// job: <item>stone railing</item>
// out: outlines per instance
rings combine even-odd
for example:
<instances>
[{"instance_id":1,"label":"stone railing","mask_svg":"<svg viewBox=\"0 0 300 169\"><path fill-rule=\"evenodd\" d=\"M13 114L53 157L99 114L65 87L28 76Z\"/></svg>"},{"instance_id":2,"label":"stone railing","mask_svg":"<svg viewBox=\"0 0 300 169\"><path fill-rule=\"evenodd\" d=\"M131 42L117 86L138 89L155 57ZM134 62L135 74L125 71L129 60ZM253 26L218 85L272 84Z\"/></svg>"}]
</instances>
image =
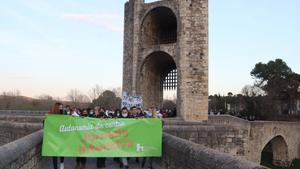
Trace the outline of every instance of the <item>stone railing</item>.
<instances>
[{"instance_id":1,"label":"stone railing","mask_svg":"<svg viewBox=\"0 0 300 169\"><path fill-rule=\"evenodd\" d=\"M0 115L0 121L7 121L11 122L24 123L42 123L45 117L43 116L35 116L19 115Z\"/></svg>"},{"instance_id":2,"label":"stone railing","mask_svg":"<svg viewBox=\"0 0 300 169\"><path fill-rule=\"evenodd\" d=\"M179 126L184 125L184 126L191 125L207 125L207 123L205 122L193 122L185 121L181 118L164 118L163 121L164 125L175 125Z\"/></svg>"},{"instance_id":3,"label":"stone railing","mask_svg":"<svg viewBox=\"0 0 300 169\"><path fill-rule=\"evenodd\" d=\"M19 110L0 110L0 115L20 115L35 116L43 116L48 112L50 111L40 110L42 111L35 111Z\"/></svg>"},{"instance_id":4,"label":"stone railing","mask_svg":"<svg viewBox=\"0 0 300 169\"><path fill-rule=\"evenodd\" d=\"M251 162L237 159L227 154L223 153L210 149L204 147L186 140L170 135L165 133L163 139L163 163L167 169L194 169L198 168L209 169L267 169L264 167Z\"/></svg>"},{"instance_id":5,"label":"stone railing","mask_svg":"<svg viewBox=\"0 0 300 169\"><path fill-rule=\"evenodd\" d=\"M32 134L26 136L13 142L6 144L0 147L0 169L40 169L42 163L41 150L43 130L40 130Z\"/></svg>"},{"instance_id":6,"label":"stone railing","mask_svg":"<svg viewBox=\"0 0 300 169\"><path fill-rule=\"evenodd\" d=\"M249 128L251 122L234 116L228 115L211 115L213 116L209 116L208 120L208 124L221 125L227 125L239 127L245 128Z\"/></svg>"},{"instance_id":7,"label":"stone railing","mask_svg":"<svg viewBox=\"0 0 300 169\"><path fill-rule=\"evenodd\" d=\"M238 129L234 127L228 126L225 127L220 125L164 125L164 132L172 135L192 142L224 153L228 153L234 156L246 158L247 149L248 143L248 130L242 129Z\"/></svg>"},{"instance_id":8,"label":"stone railing","mask_svg":"<svg viewBox=\"0 0 300 169\"><path fill-rule=\"evenodd\" d=\"M7 121L0 121L0 146L8 143L21 138L23 137L39 130L42 128L42 123L38 124L39 123L18 123Z\"/></svg>"},{"instance_id":9,"label":"stone railing","mask_svg":"<svg viewBox=\"0 0 300 169\"><path fill-rule=\"evenodd\" d=\"M182 125L186 126L203 125L210 125L208 124L215 125L228 125L240 127L245 127L249 126L251 122L234 116L228 115L210 115L209 117L208 115L208 120L203 122L193 122L185 121L181 118L167 118L163 119L165 125Z\"/></svg>"}]
</instances>

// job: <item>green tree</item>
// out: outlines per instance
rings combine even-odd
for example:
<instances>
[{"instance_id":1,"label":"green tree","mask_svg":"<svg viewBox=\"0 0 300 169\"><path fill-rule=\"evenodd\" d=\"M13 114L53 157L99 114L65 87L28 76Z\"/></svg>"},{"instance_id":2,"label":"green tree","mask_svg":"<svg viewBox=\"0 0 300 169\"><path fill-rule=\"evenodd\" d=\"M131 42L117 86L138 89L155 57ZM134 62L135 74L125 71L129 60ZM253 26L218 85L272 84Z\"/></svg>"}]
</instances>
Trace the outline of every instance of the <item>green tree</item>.
<instances>
[{"instance_id":1,"label":"green tree","mask_svg":"<svg viewBox=\"0 0 300 169\"><path fill-rule=\"evenodd\" d=\"M171 110L175 110L176 108L176 103L174 101L170 100L164 100L163 103L163 108Z\"/></svg>"},{"instance_id":2,"label":"green tree","mask_svg":"<svg viewBox=\"0 0 300 169\"><path fill-rule=\"evenodd\" d=\"M295 103L299 96L299 91L298 91L300 83L300 75L292 71L290 67L281 59L277 59L274 61L270 61L266 64L260 62L260 63L256 64L254 69L251 72L251 76L256 79L255 85L263 89L266 93L268 97L269 103L267 103L268 107L266 110L270 113L275 112L286 114L292 111L294 111L295 107Z\"/></svg>"},{"instance_id":3,"label":"green tree","mask_svg":"<svg viewBox=\"0 0 300 169\"><path fill-rule=\"evenodd\" d=\"M113 91L109 90L105 90L97 99L93 100L92 106L99 106L104 108L108 110L113 110L122 108L121 107L121 98L116 96L116 95Z\"/></svg>"},{"instance_id":4,"label":"green tree","mask_svg":"<svg viewBox=\"0 0 300 169\"><path fill-rule=\"evenodd\" d=\"M209 106L209 110L210 112L219 113L219 112L223 114L226 112L225 101L226 100L224 96L223 98L219 93L219 95L209 96L209 101L210 99Z\"/></svg>"}]
</instances>

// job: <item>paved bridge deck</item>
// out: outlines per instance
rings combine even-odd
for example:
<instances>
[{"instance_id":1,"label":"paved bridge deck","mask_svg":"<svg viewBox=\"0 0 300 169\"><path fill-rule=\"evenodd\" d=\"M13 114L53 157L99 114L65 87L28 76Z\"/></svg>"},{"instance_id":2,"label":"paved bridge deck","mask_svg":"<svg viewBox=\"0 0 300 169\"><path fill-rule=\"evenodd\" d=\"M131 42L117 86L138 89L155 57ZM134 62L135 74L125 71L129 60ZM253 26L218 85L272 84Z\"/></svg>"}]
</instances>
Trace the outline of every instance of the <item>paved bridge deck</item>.
<instances>
[{"instance_id":1,"label":"paved bridge deck","mask_svg":"<svg viewBox=\"0 0 300 169\"><path fill-rule=\"evenodd\" d=\"M120 167L118 162L113 161L113 159L112 158L108 158L106 161L106 165L105 169L119 169ZM65 169L75 169L76 162L75 158L65 158ZM97 169L96 164L96 158L87 158L86 168L84 169ZM128 162L129 164L129 168L132 169L142 169L141 164L137 164L135 161L135 158L131 158ZM53 169L52 158L46 158L44 163L42 169ZM155 159L154 161L153 159L153 169L165 169L160 162L160 160L159 159ZM148 167L148 159L147 162L144 168L147 169Z\"/></svg>"}]
</instances>

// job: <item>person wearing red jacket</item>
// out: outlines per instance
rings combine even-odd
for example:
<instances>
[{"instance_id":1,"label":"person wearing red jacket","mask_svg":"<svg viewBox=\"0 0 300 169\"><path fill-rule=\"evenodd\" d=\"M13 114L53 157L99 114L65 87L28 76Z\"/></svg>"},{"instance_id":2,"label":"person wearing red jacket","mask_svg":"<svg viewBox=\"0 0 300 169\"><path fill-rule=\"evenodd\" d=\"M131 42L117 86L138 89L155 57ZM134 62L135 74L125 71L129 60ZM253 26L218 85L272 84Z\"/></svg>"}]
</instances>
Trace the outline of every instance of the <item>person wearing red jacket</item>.
<instances>
[{"instance_id":1,"label":"person wearing red jacket","mask_svg":"<svg viewBox=\"0 0 300 169\"><path fill-rule=\"evenodd\" d=\"M58 102L57 102L52 109L48 114L59 114L63 115L63 104ZM58 169L57 158L58 157L53 157L53 163L54 169ZM64 169L64 157L60 157L60 169Z\"/></svg>"}]
</instances>

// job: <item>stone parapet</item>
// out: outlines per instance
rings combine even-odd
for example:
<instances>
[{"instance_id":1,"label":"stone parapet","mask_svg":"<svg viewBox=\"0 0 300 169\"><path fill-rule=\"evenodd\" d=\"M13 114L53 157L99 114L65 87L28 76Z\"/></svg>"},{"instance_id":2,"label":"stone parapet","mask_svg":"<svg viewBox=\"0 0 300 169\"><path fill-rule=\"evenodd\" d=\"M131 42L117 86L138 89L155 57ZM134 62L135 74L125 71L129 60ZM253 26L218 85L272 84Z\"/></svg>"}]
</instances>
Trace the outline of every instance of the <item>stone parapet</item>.
<instances>
[{"instance_id":1,"label":"stone parapet","mask_svg":"<svg viewBox=\"0 0 300 169\"><path fill-rule=\"evenodd\" d=\"M8 144L4 145L0 147L0 169L40 169L42 164L41 149L43 133L42 129L38 131Z\"/></svg>"},{"instance_id":2,"label":"stone parapet","mask_svg":"<svg viewBox=\"0 0 300 169\"><path fill-rule=\"evenodd\" d=\"M30 123L18 123L7 121L0 121L0 146L8 143L23 137L36 131L41 129L42 128L42 124L40 124L34 123L36 124Z\"/></svg>"},{"instance_id":3,"label":"stone parapet","mask_svg":"<svg viewBox=\"0 0 300 169\"><path fill-rule=\"evenodd\" d=\"M238 158L245 158L246 160L249 139L248 134L248 130L239 129L235 127L227 126L226 127L219 125L220 126L214 125L207 125L201 124L203 125L164 125L164 132L168 133L172 135L198 144L224 153L228 153Z\"/></svg>"},{"instance_id":4,"label":"stone parapet","mask_svg":"<svg viewBox=\"0 0 300 169\"><path fill-rule=\"evenodd\" d=\"M0 121L7 121L21 123L42 123L45 118L44 116L34 116L18 115L0 115Z\"/></svg>"},{"instance_id":5,"label":"stone parapet","mask_svg":"<svg viewBox=\"0 0 300 169\"><path fill-rule=\"evenodd\" d=\"M163 145L164 143L163 152L163 162L167 169L173 169L265 169L265 167L261 166L249 161L241 160L227 154L223 153L210 149L206 148L202 146L186 140L165 133L163 137Z\"/></svg>"},{"instance_id":6,"label":"stone parapet","mask_svg":"<svg viewBox=\"0 0 300 169\"><path fill-rule=\"evenodd\" d=\"M45 116L45 113L46 115L49 111L42 110L40 111L35 111L19 110L0 110L0 115L22 115L26 116L24 115L29 116Z\"/></svg>"},{"instance_id":7,"label":"stone parapet","mask_svg":"<svg viewBox=\"0 0 300 169\"><path fill-rule=\"evenodd\" d=\"M300 123L298 122L259 121L249 121L228 115L217 115L215 116L209 116L208 122L187 122L180 118L168 119L164 119L164 131L175 136L179 137L221 152L226 153L241 159L249 160L256 163L260 163L262 159L262 152L268 147L272 147L273 159L273 164L281 166L289 166L294 159L299 159L300 155L300 146L299 142L300 138Z\"/></svg>"}]
</instances>

